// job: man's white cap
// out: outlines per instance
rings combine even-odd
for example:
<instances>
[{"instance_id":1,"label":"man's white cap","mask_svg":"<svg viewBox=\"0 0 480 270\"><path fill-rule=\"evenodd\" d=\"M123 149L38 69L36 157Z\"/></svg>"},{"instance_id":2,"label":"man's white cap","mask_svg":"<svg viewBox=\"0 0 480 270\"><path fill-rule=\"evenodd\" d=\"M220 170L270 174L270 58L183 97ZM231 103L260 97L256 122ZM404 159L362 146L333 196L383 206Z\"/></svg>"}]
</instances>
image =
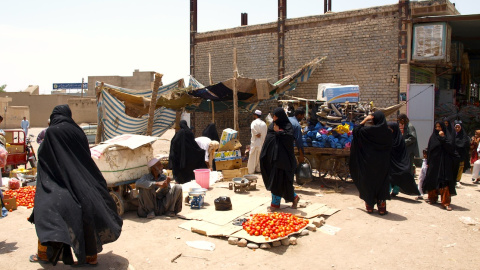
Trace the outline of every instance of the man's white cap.
<instances>
[{"instance_id":1,"label":"man's white cap","mask_svg":"<svg viewBox=\"0 0 480 270\"><path fill-rule=\"evenodd\" d=\"M258 115L259 116L263 115L261 114L263 113L259 110L255 110L254 114Z\"/></svg>"},{"instance_id":2,"label":"man's white cap","mask_svg":"<svg viewBox=\"0 0 480 270\"><path fill-rule=\"evenodd\" d=\"M163 158L167 156L165 155L157 155L157 156L150 160L147 165L148 167L149 168L153 166L157 163Z\"/></svg>"}]
</instances>

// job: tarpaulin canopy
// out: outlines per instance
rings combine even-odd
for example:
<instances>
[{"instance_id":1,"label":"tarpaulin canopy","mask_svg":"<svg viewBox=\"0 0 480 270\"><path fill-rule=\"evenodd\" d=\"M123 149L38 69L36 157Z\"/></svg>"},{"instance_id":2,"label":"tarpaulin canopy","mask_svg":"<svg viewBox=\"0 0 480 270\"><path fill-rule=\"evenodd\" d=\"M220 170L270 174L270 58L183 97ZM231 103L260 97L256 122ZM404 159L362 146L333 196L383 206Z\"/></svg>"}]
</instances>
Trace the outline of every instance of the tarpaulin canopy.
<instances>
[{"instance_id":1,"label":"tarpaulin canopy","mask_svg":"<svg viewBox=\"0 0 480 270\"><path fill-rule=\"evenodd\" d=\"M295 89L299 82L306 82L311 76L315 70L327 57L322 57L313 60L286 77L272 84L265 79L252 79L241 77L237 78L238 102L239 107L252 111L265 100L273 100L286 93ZM194 111L202 111L211 112L211 105L207 100L214 101L215 111L221 111L233 108L233 78L223 82L205 87L191 76L189 83L192 90L189 94L204 98L200 105L190 106L185 107L189 110Z\"/></svg>"},{"instance_id":2,"label":"tarpaulin canopy","mask_svg":"<svg viewBox=\"0 0 480 270\"><path fill-rule=\"evenodd\" d=\"M151 98L152 90L145 90L141 91L123 88L107 84L103 84L103 88L98 81L97 84L98 96L97 105L98 123L103 125L102 141L110 139L123 134L131 134L146 135L148 118L149 118L147 105L147 113L141 115L141 110L135 110L139 106L134 105L137 101ZM152 136L160 136L174 124L176 114L174 110L163 107L155 109L154 115ZM180 85L183 85L183 79L170 84L158 88L158 97L170 93Z\"/></svg>"}]
</instances>

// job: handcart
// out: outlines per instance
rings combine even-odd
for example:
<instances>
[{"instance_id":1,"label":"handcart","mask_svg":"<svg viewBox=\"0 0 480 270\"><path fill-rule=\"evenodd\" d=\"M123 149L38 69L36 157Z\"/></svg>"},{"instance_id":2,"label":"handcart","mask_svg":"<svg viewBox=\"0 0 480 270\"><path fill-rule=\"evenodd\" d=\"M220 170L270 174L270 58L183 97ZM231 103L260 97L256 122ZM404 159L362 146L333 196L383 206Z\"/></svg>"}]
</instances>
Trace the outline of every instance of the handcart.
<instances>
[{"instance_id":1,"label":"handcart","mask_svg":"<svg viewBox=\"0 0 480 270\"><path fill-rule=\"evenodd\" d=\"M138 192L135 188L135 182L139 179L134 179L130 180L108 184L107 182L107 187L109 191L110 195L113 199L117 207L117 212L119 216L123 215L125 211L129 209L129 207L138 207Z\"/></svg>"},{"instance_id":2,"label":"handcart","mask_svg":"<svg viewBox=\"0 0 480 270\"><path fill-rule=\"evenodd\" d=\"M304 147L305 162L309 163L309 164L312 169L312 175L315 176L324 178L328 175L334 178L337 178L345 182L349 181L350 176L349 167L349 163L350 149L321 148L317 147ZM296 155L298 158L298 153L296 150ZM304 184L302 183L298 183L298 180L296 184Z\"/></svg>"}]
</instances>

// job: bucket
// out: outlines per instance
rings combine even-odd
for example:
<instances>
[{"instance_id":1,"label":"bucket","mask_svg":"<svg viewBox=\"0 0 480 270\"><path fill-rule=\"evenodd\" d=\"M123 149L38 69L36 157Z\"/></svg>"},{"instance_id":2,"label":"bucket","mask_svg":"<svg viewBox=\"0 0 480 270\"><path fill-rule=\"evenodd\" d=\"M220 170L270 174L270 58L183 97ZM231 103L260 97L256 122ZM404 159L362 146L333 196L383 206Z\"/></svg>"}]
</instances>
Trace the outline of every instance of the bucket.
<instances>
[{"instance_id":1,"label":"bucket","mask_svg":"<svg viewBox=\"0 0 480 270\"><path fill-rule=\"evenodd\" d=\"M203 188L207 189L209 188L210 176L210 170L208 169L196 169L195 171L194 169L195 178L196 182Z\"/></svg>"}]
</instances>

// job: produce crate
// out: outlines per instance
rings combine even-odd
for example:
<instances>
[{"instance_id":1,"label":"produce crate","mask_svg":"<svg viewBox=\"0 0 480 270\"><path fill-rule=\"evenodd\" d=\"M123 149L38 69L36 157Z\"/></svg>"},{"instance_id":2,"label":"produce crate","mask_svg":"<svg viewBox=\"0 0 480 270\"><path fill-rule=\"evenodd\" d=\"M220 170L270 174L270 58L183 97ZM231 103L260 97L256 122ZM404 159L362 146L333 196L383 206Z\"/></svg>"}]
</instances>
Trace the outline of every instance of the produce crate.
<instances>
[{"instance_id":1,"label":"produce crate","mask_svg":"<svg viewBox=\"0 0 480 270\"><path fill-rule=\"evenodd\" d=\"M242 160L241 158L237 158L239 159L220 161L215 161L216 170L219 171L236 169L240 168L242 164Z\"/></svg>"},{"instance_id":2,"label":"produce crate","mask_svg":"<svg viewBox=\"0 0 480 270\"><path fill-rule=\"evenodd\" d=\"M17 202L15 197L11 197L10 195L4 195L3 201L5 205L4 206L7 210L11 210L9 209L16 210L17 208Z\"/></svg>"},{"instance_id":3,"label":"produce crate","mask_svg":"<svg viewBox=\"0 0 480 270\"><path fill-rule=\"evenodd\" d=\"M243 176L248 174L248 169L247 167L243 167L243 168L231 170L223 170L222 172L224 180L225 181L229 181L236 177L243 177Z\"/></svg>"}]
</instances>

